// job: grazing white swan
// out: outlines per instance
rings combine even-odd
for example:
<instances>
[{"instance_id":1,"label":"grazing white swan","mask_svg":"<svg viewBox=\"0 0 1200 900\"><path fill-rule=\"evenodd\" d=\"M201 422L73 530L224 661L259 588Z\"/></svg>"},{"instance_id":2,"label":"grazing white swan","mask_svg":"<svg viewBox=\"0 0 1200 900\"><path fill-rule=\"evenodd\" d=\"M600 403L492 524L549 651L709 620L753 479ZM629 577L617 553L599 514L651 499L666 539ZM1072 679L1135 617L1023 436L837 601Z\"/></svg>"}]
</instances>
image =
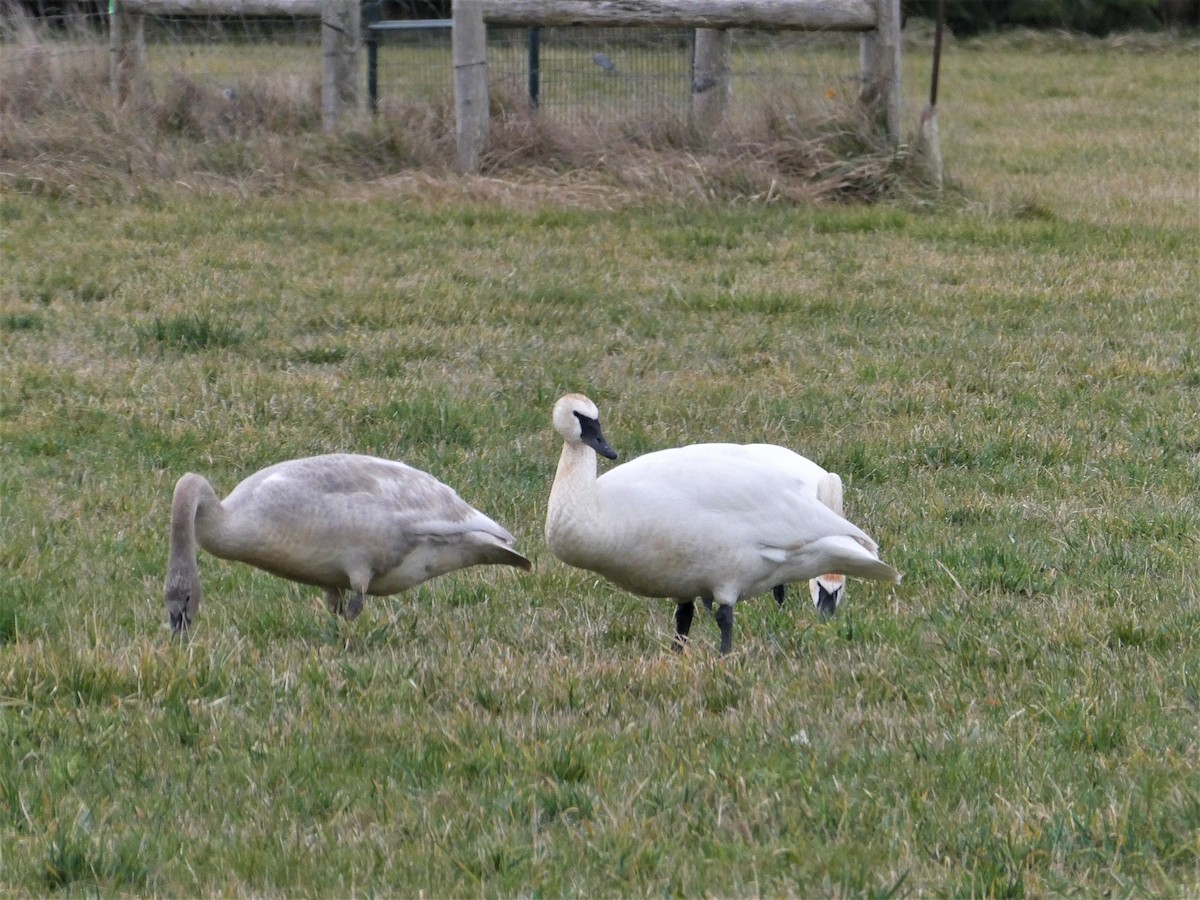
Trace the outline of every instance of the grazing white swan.
<instances>
[{"instance_id":1,"label":"grazing white swan","mask_svg":"<svg viewBox=\"0 0 1200 900\"><path fill-rule=\"evenodd\" d=\"M595 572L634 594L675 599L676 649L683 647L691 627L696 598L715 603L723 655L731 649L734 605L741 600L780 585L832 572L897 583L901 575L878 558L875 541L820 501L792 464L780 464L783 448L721 444L699 444L650 453L618 466L597 479L597 452L612 460L617 455L604 438L596 405L582 394L567 394L556 403L552 421L564 444L548 505L545 533L550 552L567 564Z\"/></svg>"},{"instance_id":2,"label":"grazing white swan","mask_svg":"<svg viewBox=\"0 0 1200 900\"><path fill-rule=\"evenodd\" d=\"M528 570L531 562L512 548L513 535L460 498L454 490L427 473L402 463L363 455L333 454L280 462L247 477L221 502L205 477L188 472L177 481L173 497L170 547L164 595L171 626L177 633L190 627L201 600L196 544L220 558L244 562L286 579L323 588L329 611L353 619L362 611L364 594L387 596L453 570L481 564L505 564Z\"/></svg>"}]
</instances>

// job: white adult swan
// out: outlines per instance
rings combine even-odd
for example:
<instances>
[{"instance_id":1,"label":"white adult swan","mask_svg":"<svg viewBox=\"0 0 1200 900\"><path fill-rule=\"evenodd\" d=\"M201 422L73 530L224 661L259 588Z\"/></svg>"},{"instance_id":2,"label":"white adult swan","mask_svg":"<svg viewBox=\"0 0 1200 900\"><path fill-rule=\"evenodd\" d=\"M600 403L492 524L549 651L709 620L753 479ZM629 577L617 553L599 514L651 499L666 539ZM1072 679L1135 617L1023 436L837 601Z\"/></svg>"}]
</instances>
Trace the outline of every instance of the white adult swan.
<instances>
[{"instance_id":1,"label":"white adult swan","mask_svg":"<svg viewBox=\"0 0 1200 900\"><path fill-rule=\"evenodd\" d=\"M815 491L778 459L785 449L725 444L699 444L650 453L619 466L597 478L597 452L612 460L617 455L604 438L596 405L582 394L567 394L555 404L552 422L565 442L548 503L545 533L550 552L567 564L595 572L634 594L675 599L676 649L685 645L693 618L696 598L715 602L723 655L731 649L734 605L741 600L789 582L806 580L831 572L899 583L900 574L878 558L876 542L816 498Z\"/></svg>"},{"instance_id":2,"label":"white adult swan","mask_svg":"<svg viewBox=\"0 0 1200 900\"><path fill-rule=\"evenodd\" d=\"M280 462L247 477L221 502L206 478L190 472L180 478L174 490L169 558L164 594L170 623L175 632L186 630L195 618L201 599L196 544L220 558L245 562L283 578L323 588L329 610L353 620L362 610L365 594L387 596L453 570L481 564L503 564L529 570L531 562L512 548L513 536L497 523L465 502L448 486L427 473L402 463L363 455L333 454Z\"/></svg>"}]
</instances>

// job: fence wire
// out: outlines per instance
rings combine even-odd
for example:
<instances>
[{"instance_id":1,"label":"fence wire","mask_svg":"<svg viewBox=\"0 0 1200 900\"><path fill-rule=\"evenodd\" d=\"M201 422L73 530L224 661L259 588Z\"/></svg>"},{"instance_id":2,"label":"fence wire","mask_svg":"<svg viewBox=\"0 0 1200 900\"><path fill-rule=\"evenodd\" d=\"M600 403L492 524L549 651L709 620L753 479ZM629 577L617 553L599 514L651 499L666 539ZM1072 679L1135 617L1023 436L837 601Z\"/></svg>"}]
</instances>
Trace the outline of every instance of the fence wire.
<instances>
[{"instance_id":1,"label":"fence wire","mask_svg":"<svg viewBox=\"0 0 1200 900\"><path fill-rule=\"evenodd\" d=\"M689 29L577 27L534 29L488 28L488 65L493 103L533 108L549 120L571 126L636 124L660 116L687 116L696 86L692 77L693 32ZM290 16L148 16L144 17L151 94L157 94L182 77L205 89L225 94L253 86L278 89L318 110L322 73L320 24L315 18ZM733 30L730 113L775 96L810 97L815 102L851 97L858 80L858 37L853 35ZM374 67L364 52L362 86L372 85L379 114L410 115L414 106L430 106L452 127L453 79L451 32L446 21L437 26L415 27L416 22L378 32L364 26L364 41L378 41ZM108 15L95 9L48 23L30 18L9 18L0 32L0 66L33 46L50 59L89 56L102 66L107 46Z\"/></svg>"},{"instance_id":2,"label":"fence wire","mask_svg":"<svg viewBox=\"0 0 1200 900\"><path fill-rule=\"evenodd\" d=\"M322 73L320 22L316 18L285 16L262 18L200 17L149 17L146 23L147 58L152 81L166 77L184 75L206 84L232 89L245 82L279 82L300 90L319 90Z\"/></svg>"},{"instance_id":3,"label":"fence wire","mask_svg":"<svg viewBox=\"0 0 1200 900\"><path fill-rule=\"evenodd\" d=\"M694 32L690 29L576 27L532 29L488 28L488 69L492 97L506 104L524 104L552 121L574 126L637 120L661 114L686 116L695 91L705 89L693 79ZM737 30L732 32L731 81L735 107L782 94L810 93L818 100L846 99L858 88L858 40L856 36ZM374 82L380 110L407 109L413 104L451 102L453 94L452 46L449 27L433 24L377 32L378 54Z\"/></svg>"}]
</instances>

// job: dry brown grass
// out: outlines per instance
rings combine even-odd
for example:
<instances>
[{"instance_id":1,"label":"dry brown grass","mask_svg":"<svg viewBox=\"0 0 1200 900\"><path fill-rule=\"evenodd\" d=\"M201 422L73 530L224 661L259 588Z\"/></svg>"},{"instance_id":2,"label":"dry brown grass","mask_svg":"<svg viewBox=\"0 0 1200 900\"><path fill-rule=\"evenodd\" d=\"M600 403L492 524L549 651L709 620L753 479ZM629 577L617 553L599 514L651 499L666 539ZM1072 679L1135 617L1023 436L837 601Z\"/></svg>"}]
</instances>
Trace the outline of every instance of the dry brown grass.
<instances>
[{"instance_id":1,"label":"dry brown grass","mask_svg":"<svg viewBox=\"0 0 1200 900\"><path fill-rule=\"evenodd\" d=\"M741 109L738 125L706 140L695 132L684 117L662 113L593 124L582 130L544 121L515 106L507 107L494 123L484 169L494 175L542 170L601 174L614 185L634 192L679 198L766 201L876 200L922 189L921 175L906 146L892 148L862 109L846 104L816 109L800 100L784 96L762 100L751 109Z\"/></svg>"},{"instance_id":2,"label":"dry brown grass","mask_svg":"<svg viewBox=\"0 0 1200 900\"><path fill-rule=\"evenodd\" d=\"M450 176L454 143L453 109L446 99L425 104L386 104L376 119L357 118L333 135L321 132L318 84L293 77L258 75L230 91L179 71L155 79L146 95L115 105L108 89L108 50L94 34L47 40L26 22L9 20L5 52L0 56L1 182L12 190L78 198L140 195L174 183L202 190L252 195L311 186L352 185L407 173L431 177ZM738 126L721 136L702 141L682 116L645 113L575 129L544 120L511 98L495 96L491 137L483 163L484 175L523 183L570 176L624 192L691 198L806 201L832 199L875 200L921 189L919 173L905 149L891 149L868 117L852 104L811 109L785 96L772 96L740 111Z\"/></svg>"}]
</instances>

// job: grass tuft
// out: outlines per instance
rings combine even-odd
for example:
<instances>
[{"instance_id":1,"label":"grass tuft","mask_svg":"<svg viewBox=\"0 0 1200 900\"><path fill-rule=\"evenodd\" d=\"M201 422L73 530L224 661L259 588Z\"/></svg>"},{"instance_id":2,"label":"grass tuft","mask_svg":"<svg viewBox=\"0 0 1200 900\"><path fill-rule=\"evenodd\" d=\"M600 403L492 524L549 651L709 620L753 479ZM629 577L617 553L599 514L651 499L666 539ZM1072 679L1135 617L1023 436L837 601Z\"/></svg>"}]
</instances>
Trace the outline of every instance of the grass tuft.
<instances>
[{"instance_id":1,"label":"grass tuft","mask_svg":"<svg viewBox=\"0 0 1200 900\"><path fill-rule=\"evenodd\" d=\"M11 586L4 583L5 579L0 584L4 584L6 590L0 594L0 646L17 640L22 630L22 620L20 604L14 592L7 589Z\"/></svg>"},{"instance_id":2,"label":"grass tuft","mask_svg":"<svg viewBox=\"0 0 1200 900\"><path fill-rule=\"evenodd\" d=\"M13 332L20 331L42 331L45 323L43 317L36 313L8 313L0 315L0 329Z\"/></svg>"},{"instance_id":3,"label":"grass tuft","mask_svg":"<svg viewBox=\"0 0 1200 900\"><path fill-rule=\"evenodd\" d=\"M98 849L88 831L78 821L70 826L60 826L51 834L45 858L43 878L44 887L54 891L73 891L79 888L97 889L99 885L110 885L119 890L139 889L147 884L149 875L137 856L137 842L123 841L112 851Z\"/></svg>"},{"instance_id":4,"label":"grass tuft","mask_svg":"<svg viewBox=\"0 0 1200 900\"><path fill-rule=\"evenodd\" d=\"M140 348L152 345L188 352L232 347L241 343L245 336L243 331L231 321L203 313L190 313L167 318L155 316L149 324L134 326Z\"/></svg>"}]
</instances>

